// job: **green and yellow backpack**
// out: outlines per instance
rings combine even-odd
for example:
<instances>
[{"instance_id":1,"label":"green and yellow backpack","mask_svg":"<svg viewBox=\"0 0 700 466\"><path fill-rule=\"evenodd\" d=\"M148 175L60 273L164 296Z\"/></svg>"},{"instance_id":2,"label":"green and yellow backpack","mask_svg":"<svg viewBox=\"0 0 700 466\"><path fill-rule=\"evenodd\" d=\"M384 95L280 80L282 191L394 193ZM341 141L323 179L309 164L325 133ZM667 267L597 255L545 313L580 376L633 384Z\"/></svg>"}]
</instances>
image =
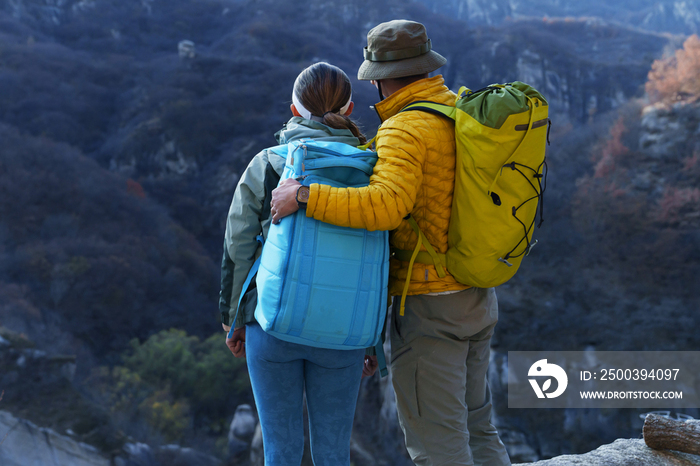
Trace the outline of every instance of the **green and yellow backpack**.
<instances>
[{"instance_id":1,"label":"green and yellow backpack","mask_svg":"<svg viewBox=\"0 0 700 466\"><path fill-rule=\"evenodd\" d=\"M542 221L542 198L546 185L545 147L547 143L550 123L547 102L537 90L522 82L496 84L477 91L472 91L463 86L459 91L455 107L424 101L414 102L400 111L423 111L454 119L457 151L455 186L448 236L448 249L445 255L436 253L423 234L414 219L408 219L419 237L414 251L394 251L397 259L409 261L411 269L414 262L434 265L439 276L444 276L445 268L461 283L479 288L493 287L504 283L516 273L523 259L536 243L532 238L538 206L540 210L540 225ZM402 301L402 309L411 274L409 270ZM427 251L420 251L422 244Z\"/></svg>"}]
</instances>

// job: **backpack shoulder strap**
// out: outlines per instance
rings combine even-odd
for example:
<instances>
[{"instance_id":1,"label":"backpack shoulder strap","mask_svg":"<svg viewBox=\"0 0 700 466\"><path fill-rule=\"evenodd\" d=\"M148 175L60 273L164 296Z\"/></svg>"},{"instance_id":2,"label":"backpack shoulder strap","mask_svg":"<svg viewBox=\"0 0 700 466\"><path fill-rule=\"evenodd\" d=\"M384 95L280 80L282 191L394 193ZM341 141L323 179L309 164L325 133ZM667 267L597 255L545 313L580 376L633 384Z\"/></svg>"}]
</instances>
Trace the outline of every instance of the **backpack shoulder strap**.
<instances>
[{"instance_id":1,"label":"backpack shoulder strap","mask_svg":"<svg viewBox=\"0 0 700 466\"><path fill-rule=\"evenodd\" d=\"M416 101L404 107L399 113L406 111L417 110L432 114L449 118L455 121L456 115L456 107L449 105L440 104L429 101Z\"/></svg>"},{"instance_id":2,"label":"backpack shoulder strap","mask_svg":"<svg viewBox=\"0 0 700 466\"><path fill-rule=\"evenodd\" d=\"M400 310L400 315L404 316L405 302L412 274L413 265L421 252L420 249L422 244L426 249L428 254L423 254L424 259L418 263L433 264L440 279L446 276L445 270L446 262L445 255L436 252L420 229L415 219L409 215L407 220L418 237L418 240L413 252L406 251L399 251L405 254L398 255L399 250L394 250L395 257L400 260L408 260L409 264L406 279L401 297Z\"/></svg>"},{"instance_id":3,"label":"backpack shoulder strap","mask_svg":"<svg viewBox=\"0 0 700 466\"><path fill-rule=\"evenodd\" d=\"M240 305L243 297L248 290L250 284L256 275L258 271L261 261L262 254L255 261L252 266L242 287L239 297L236 314L234 318L227 338L231 338L235 329L235 322L237 318L238 314L240 310ZM256 240L262 245L264 245L264 239L262 235L257 235Z\"/></svg>"},{"instance_id":4,"label":"backpack shoulder strap","mask_svg":"<svg viewBox=\"0 0 700 466\"><path fill-rule=\"evenodd\" d=\"M375 346L375 352L377 357L378 367L380 374L380 379L388 375L388 371L386 361L386 359L383 346L383 342L384 338L380 337L378 342Z\"/></svg>"},{"instance_id":5,"label":"backpack shoulder strap","mask_svg":"<svg viewBox=\"0 0 700 466\"><path fill-rule=\"evenodd\" d=\"M271 147L267 149L268 151L280 156L286 158L287 154L287 144L283 144Z\"/></svg>"},{"instance_id":6,"label":"backpack shoulder strap","mask_svg":"<svg viewBox=\"0 0 700 466\"><path fill-rule=\"evenodd\" d=\"M437 274L441 278L445 277L446 257L442 254L438 254L434 249L420 229L415 219L409 215L407 219L412 228L419 238L413 251L393 251L399 260L409 261L407 276L401 297L400 311L400 315L404 316L405 303L414 262L418 259L418 263L432 264L436 269ZM429 101L416 101L403 108L399 113L406 111L421 111L443 117L447 117L454 121L456 118L456 107L437 103ZM427 253L420 250L422 244L425 248ZM421 260L417 258L421 256Z\"/></svg>"}]
</instances>

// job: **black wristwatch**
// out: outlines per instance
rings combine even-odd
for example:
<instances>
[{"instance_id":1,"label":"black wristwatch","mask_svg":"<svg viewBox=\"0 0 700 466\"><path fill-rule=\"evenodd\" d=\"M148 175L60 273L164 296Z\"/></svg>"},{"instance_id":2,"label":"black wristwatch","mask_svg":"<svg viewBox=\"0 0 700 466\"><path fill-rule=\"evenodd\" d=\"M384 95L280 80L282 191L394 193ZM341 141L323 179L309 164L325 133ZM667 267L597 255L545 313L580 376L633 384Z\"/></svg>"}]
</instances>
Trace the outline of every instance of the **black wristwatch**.
<instances>
[{"instance_id":1,"label":"black wristwatch","mask_svg":"<svg viewBox=\"0 0 700 466\"><path fill-rule=\"evenodd\" d=\"M296 200L298 204L299 208L306 208L310 194L310 187L301 185L298 189L296 195Z\"/></svg>"}]
</instances>

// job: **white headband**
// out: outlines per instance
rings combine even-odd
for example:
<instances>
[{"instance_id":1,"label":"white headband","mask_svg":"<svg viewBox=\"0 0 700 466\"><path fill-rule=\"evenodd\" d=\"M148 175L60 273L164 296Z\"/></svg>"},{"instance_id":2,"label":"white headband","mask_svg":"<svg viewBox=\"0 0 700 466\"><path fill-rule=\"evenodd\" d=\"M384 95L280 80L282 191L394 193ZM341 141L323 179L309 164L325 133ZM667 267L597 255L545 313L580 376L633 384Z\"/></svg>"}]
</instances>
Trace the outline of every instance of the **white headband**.
<instances>
[{"instance_id":1,"label":"white headband","mask_svg":"<svg viewBox=\"0 0 700 466\"><path fill-rule=\"evenodd\" d=\"M324 121L323 120L323 116L319 116L313 115L302 105L297 96L296 92L293 92L292 99L293 97L293 103L295 107L299 113L303 118L320 122ZM351 95L345 105L336 113L340 115L345 115L349 108L352 100L352 95Z\"/></svg>"}]
</instances>

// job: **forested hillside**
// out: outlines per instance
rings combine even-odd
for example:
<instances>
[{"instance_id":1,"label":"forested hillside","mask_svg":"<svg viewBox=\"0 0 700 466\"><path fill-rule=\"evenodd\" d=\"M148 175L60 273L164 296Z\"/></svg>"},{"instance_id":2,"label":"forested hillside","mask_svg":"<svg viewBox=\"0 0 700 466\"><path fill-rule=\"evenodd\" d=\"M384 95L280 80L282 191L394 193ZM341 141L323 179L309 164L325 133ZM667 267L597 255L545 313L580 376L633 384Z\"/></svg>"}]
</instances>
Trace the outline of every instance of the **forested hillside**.
<instances>
[{"instance_id":1,"label":"forested hillside","mask_svg":"<svg viewBox=\"0 0 700 466\"><path fill-rule=\"evenodd\" d=\"M106 450L134 441L189 445L225 459L228 454L226 432L237 405L252 401L242 364L228 357L218 319L218 273L225 216L239 175L256 152L275 143L273 135L290 116L291 88L297 73L313 62L325 60L344 68L353 80L356 118L369 136L380 122L369 106L377 101L374 86L354 79L369 28L382 21L403 17L425 22L435 49L449 59L441 72L452 89L523 79L537 87L549 99L552 128L544 226L535 233L540 242L514 280L500 288L501 318L494 341L494 361L502 363L507 351L539 349L583 350L696 349L699 342L698 291L694 285L700 272L699 134L698 39L685 35L697 31L695 2L686 2L685 15L675 14L678 2L635 2L626 6L594 2L524 2L492 2L501 17L484 19L485 2L374 1L364 0L313 2L258 0L0 0L0 326L25 335L43 352L77 355L75 375L65 397L37 399L35 407L24 396L33 382L11 367L0 368L0 390L7 390L0 407L62 431L70 428L80 439ZM524 443L535 458L588 450L616 437L636 435L636 421L618 412L597 413L607 424L580 413L515 413L506 409L498 364L494 364L493 382L501 429L512 444ZM364 383L357 442L379 464L398 464L402 446L385 381ZM90 404L104 406L105 430L95 435ZM178 44L185 39L194 42L194 56L178 55ZM84 400L74 415L65 415L70 397ZM379 436L366 432L376 422L386 422Z\"/></svg>"},{"instance_id":2,"label":"forested hillside","mask_svg":"<svg viewBox=\"0 0 700 466\"><path fill-rule=\"evenodd\" d=\"M427 6L433 10L457 18L475 26L486 24L496 25L512 19L552 17L568 18L594 18L611 23L650 31L688 34L697 33L700 26L700 4L697 0L681 1L631 0L620 2L613 2L601 0L573 1L546 0L421 0Z\"/></svg>"}]
</instances>

